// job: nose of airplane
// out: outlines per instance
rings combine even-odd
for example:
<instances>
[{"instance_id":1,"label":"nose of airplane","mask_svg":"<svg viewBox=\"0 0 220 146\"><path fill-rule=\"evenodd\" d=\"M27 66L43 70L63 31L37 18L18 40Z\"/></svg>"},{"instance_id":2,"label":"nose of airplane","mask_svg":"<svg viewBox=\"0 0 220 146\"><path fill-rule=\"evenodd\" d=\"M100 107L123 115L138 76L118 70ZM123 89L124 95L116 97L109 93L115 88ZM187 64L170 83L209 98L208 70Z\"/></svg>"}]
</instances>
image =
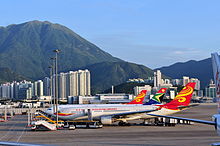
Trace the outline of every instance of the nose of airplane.
<instances>
[{"instance_id":1,"label":"nose of airplane","mask_svg":"<svg viewBox=\"0 0 220 146\"><path fill-rule=\"evenodd\" d=\"M53 108L49 108L47 109L46 109L45 113L46 113L50 115L51 115L55 112L53 112Z\"/></svg>"}]
</instances>

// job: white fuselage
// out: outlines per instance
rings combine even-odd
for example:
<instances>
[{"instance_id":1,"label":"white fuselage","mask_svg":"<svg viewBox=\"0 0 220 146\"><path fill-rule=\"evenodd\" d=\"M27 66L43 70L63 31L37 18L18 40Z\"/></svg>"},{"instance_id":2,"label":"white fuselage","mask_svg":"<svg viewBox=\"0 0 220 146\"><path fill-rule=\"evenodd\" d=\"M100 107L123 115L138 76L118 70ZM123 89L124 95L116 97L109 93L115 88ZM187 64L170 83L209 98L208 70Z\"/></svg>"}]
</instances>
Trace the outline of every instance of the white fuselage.
<instances>
[{"instance_id":1,"label":"white fuselage","mask_svg":"<svg viewBox=\"0 0 220 146\"><path fill-rule=\"evenodd\" d=\"M87 104L85 105L60 105L58 108L59 117L60 119L69 120L88 119L88 114L92 114L90 115L94 118L92 119L98 119L102 116L106 116L111 115L123 113L123 114L133 112L141 111L154 110L159 107L151 105L139 105L133 104L135 105L111 104ZM54 115L53 108L48 108L50 109L47 109L46 113Z\"/></svg>"}]
</instances>

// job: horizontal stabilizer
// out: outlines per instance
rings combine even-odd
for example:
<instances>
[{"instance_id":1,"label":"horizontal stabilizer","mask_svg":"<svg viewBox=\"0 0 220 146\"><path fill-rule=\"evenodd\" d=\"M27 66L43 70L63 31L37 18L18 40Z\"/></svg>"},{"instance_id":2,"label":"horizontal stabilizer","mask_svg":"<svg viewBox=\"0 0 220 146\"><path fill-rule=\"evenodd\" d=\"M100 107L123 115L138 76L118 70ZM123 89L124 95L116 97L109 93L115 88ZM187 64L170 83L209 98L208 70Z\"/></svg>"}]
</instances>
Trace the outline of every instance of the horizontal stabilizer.
<instances>
[{"instance_id":1,"label":"horizontal stabilizer","mask_svg":"<svg viewBox=\"0 0 220 146\"><path fill-rule=\"evenodd\" d=\"M187 108L198 106L200 104L191 104L187 106L179 106L178 108L181 110Z\"/></svg>"}]
</instances>

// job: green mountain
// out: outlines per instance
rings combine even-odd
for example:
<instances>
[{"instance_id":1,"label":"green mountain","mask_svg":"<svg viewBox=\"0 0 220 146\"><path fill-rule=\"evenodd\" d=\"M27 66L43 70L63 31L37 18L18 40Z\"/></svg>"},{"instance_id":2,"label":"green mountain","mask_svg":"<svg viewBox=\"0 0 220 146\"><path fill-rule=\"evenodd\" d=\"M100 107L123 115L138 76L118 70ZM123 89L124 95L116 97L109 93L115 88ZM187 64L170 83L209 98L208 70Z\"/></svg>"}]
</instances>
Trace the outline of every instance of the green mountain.
<instances>
[{"instance_id":1,"label":"green mountain","mask_svg":"<svg viewBox=\"0 0 220 146\"><path fill-rule=\"evenodd\" d=\"M87 69L90 70L91 74L91 82L93 86L93 92L98 93L96 92L100 92L114 85L114 86L125 82L129 79L132 78L146 78L150 76L152 77L153 75L153 71L150 69L142 65L138 65L133 63L125 62L101 62L103 63L99 63L87 66L83 69Z\"/></svg>"},{"instance_id":2,"label":"green mountain","mask_svg":"<svg viewBox=\"0 0 220 146\"><path fill-rule=\"evenodd\" d=\"M13 71L17 73L25 76L29 78L36 79L42 78L48 74L48 67L50 63L50 57L54 57L53 49L59 49L62 51L59 56L59 70L69 70L96 63L106 61L120 61L120 59L113 57L109 54L103 51L93 44L84 39L75 33L71 30L61 25L57 24L53 24L49 22L32 21L25 23L16 25L12 25L5 27L0 28L0 67L7 67Z\"/></svg>"},{"instance_id":3,"label":"green mountain","mask_svg":"<svg viewBox=\"0 0 220 146\"><path fill-rule=\"evenodd\" d=\"M186 62L180 63L176 63L172 65L166 67L158 68L163 74L168 76L174 79L178 78L180 79L184 76L188 76L192 78L197 78L200 80L201 84L201 88L203 89L209 84L210 80L211 79L213 78L212 67L211 58L207 58L209 59L200 60L200 61L191 60Z\"/></svg>"},{"instance_id":4,"label":"green mountain","mask_svg":"<svg viewBox=\"0 0 220 146\"><path fill-rule=\"evenodd\" d=\"M28 80L30 80L26 78L11 71L10 69L6 68L0 68L0 84L7 82L17 81Z\"/></svg>"},{"instance_id":5,"label":"green mountain","mask_svg":"<svg viewBox=\"0 0 220 146\"><path fill-rule=\"evenodd\" d=\"M61 51L58 57L58 71L66 71L87 68L91 71L92 81L92 85L93 91L102 91L114 85L120 84L126 81L127 79L141 77L145 78L153 75L152 70L144 66L126 62L120 59L114 57L99 48L95 45L89 42L71 30L64 26L58 24L54 24L46 21L45 22L37 21L33 21L15 25L10 25L6 27L0 27L0 68L7 68L15 73L23 76L30 79L35 80L40 79L44 77L49 75L49 71L48 67L51 63L50 57L54 57L53 49L60 49ZM2 76L0 73L0 80ZM9 81L9 77L8 79L3 79Z\"/></svg>"}]
</instances>

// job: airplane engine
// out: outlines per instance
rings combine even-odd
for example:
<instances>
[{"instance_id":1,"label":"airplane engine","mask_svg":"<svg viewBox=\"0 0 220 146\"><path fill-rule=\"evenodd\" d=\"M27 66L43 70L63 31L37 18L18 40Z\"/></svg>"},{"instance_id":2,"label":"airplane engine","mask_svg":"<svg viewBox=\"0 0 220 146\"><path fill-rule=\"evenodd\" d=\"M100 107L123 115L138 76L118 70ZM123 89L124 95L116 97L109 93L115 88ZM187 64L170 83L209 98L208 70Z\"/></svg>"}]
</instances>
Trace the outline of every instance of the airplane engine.
<instances>
[{"instance_id":1,"label":"airplane engine","mask_svg":"<svg viewBox=\"0 0 220 146\"><path fill-rule=\"evenodd\" d=\"M214 120L216 124L215 126L215 130L216 129L219 136L220 136L220 114L215 114L214 116L213 114L212 120L213 118L213 122Z\"/></svg>"},{"instance_id":2,"label":"airplane engine","mask_svg":"<svg viewBox=\"0 0 220 146\"><path fill-rule=\"evenodd\" d=\"M111 125L113 122L112 116L104 116L102 117L101 118L101 123L104 125Z\"/></svg>"}]
</instances>

